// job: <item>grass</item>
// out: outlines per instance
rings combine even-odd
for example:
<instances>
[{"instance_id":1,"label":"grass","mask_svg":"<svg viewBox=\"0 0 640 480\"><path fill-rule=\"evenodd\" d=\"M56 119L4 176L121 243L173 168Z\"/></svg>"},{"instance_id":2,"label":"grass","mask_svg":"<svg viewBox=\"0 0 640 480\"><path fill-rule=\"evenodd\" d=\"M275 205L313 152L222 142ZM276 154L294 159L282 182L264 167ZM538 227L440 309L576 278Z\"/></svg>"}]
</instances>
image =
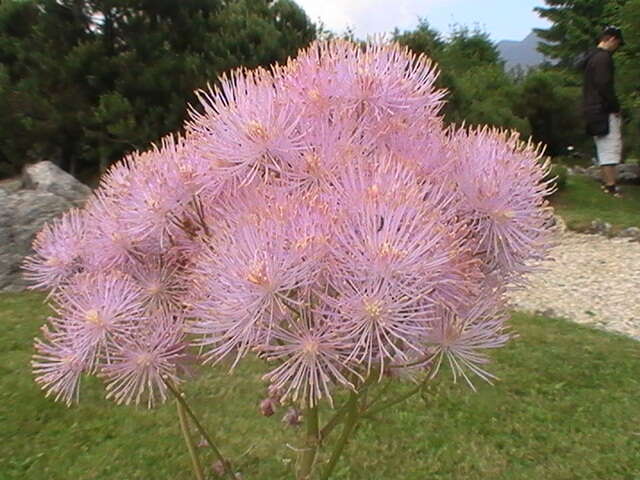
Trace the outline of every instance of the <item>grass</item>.
<instances>
[{"instance_id":1,"label":"grass","mask_svg":"<svg viewBox=\"0 0 640 480\"><path fill-rule=\"evenodd\" d=\"M614 232L631 226L640 227L640 186L634 185L625 185L621 187L624 197L620 199L603 193L598 182L585 176L573 175L568 177L566 188L553 196L551 202L558 214L563 218L570 229L578 231L583 231L588 228L593 220L600 219L611 224Z\"/></svg>"},{"instance_id":2,"label":"grass","mask_svg":"<svg viewBox=\"0 0 640 480\"><path fill-rule=\"evenodd\" d=\"M443 377L432 384L426 401L414 399L385 413L377 421L362 426L333 478L359 480L393 479L502 480L534 479L640 480L640 344L630 339L554 319L514 314L513 325L521 336L496 354L492 370L502 378L495 386L479 385L478 394ZM0 479L20 479L190 479L189 460L178 430L173 402L153 411L129 407L118 407L103 399L103 392L97 381L84 382L79 406L68 408L44 398L28 371L32 340L47 313L41 294L0 294L0 323L4 330L0 342ZM233 458L242 457L237 463L246 480L290 478L289 465L295 454L284 442L294 442L291 429L282 425L278 415L267 419L256 414L262 388L259 379L259 365L250 362L231 377L208 372L192 383L186 392L197 412L205 412L204 421L220 442L221 448Z\"/></svg>"}]
</instances>

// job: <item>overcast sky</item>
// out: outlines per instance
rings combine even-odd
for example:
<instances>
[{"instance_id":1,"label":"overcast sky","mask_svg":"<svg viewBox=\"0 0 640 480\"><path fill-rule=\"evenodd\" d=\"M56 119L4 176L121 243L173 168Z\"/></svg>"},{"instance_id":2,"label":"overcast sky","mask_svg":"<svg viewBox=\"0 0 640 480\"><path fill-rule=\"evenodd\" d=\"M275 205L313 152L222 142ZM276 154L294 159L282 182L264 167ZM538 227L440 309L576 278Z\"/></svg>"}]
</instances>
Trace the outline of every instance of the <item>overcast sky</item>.
<instances>
[{"instance_id":1,"label":"overcast sky","mask_svg":"<svg viewBox=\"0 0 640 480\"><path fill-rule=\"evenodd\" d=\"M430 25L442 34L447 34L455 23L473 28L477 26L488 33L493 41L524 39L531 30L538 27L546 28L548 23L537 16L533 10L534 6L544 6L544 0L295 0L313 21L321 20L327 29L341 34L350 25L359 39L371 34L389 32L398 27L401 31L414 29L420 17L426 19Z\"/></svg>"}]
</instances>

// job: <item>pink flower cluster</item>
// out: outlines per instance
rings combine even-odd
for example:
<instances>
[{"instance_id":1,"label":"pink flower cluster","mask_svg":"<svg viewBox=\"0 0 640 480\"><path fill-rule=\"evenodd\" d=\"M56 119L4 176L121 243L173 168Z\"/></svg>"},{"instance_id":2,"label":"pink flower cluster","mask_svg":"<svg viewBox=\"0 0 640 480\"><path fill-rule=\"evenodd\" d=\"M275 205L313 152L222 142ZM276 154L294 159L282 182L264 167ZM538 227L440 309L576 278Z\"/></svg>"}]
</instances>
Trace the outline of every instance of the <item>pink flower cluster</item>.
<instances>
[{"instance_id":1,"label":"pink flower cluster","mask_svg":"<svg viewBox=\"0 0 640 480\"><path fill-rule=\"evenodd\" d=\"M520 142L517 134L485 128L445 128L440 114L445 92L433 87L438 73L429 60L395 44L370 44L363 47L344 41L316 42L285 65L268 70L238 70L222 78L217 87L199 93L201 104L191 110L184 137L167 137L160 146L124 159L109 171L85 208L71 211L42 230L24 267L35 288L49 289L54 313L37 342L33 364L37 380L49 394L68 403L77 400L81 374L97 374L105 380L108 395L118 402L153 403L166 399L166 382L182 383L191 362L235 364L249 353L265 358L270 388L302 407L330 398L335 387L352 388L363 380L404 373L434 375L443 361L470 383L469 372L489 380L485 350L502 346L510 336L505 330L505 288L516 284L549 247L550 212L544 200L550 189L538 147Z\"/></svg>"}]
</instances>

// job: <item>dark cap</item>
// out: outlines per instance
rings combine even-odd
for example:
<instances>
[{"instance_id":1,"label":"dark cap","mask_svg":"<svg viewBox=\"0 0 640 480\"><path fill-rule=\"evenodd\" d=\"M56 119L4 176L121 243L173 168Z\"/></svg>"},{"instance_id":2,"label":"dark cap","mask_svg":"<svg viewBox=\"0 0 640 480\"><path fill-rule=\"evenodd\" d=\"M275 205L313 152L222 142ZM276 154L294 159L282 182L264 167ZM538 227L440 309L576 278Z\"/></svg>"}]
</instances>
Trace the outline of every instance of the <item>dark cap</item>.
<instances>
[{"instance_id":1,"label":"dark cap","mask_svg":"<svg viewBox=\"0 0 640 480\"><path fill-rule=\"evenodd\" d=\"M609 36L617 38L620 40L620 46L624 45L625 44L622 33L621 29L619 27L610 25L605 27L602 33L602 36Z\"/></svg>"}]
</instances>

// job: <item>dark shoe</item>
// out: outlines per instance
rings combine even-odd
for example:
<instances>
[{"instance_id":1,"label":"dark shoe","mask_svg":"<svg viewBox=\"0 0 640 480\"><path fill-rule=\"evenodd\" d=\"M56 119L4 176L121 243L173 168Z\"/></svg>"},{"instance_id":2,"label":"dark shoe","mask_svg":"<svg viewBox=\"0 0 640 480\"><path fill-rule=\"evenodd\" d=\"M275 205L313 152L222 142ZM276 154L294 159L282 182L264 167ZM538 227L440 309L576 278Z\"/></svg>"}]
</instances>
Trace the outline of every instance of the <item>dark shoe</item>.
<instances>
[{"instance_id":1,"label":"dark shoe","mask_svg":"<svg viewBox=\"0 0 640 480\"><path fill-rule=\"evenodd\" d=\"M610 185L604 186L603 184L603 189L604 193L611 195L616 198L623 198L621 193L619 189L616 185Z\"/></svg>"}]
</instances>

